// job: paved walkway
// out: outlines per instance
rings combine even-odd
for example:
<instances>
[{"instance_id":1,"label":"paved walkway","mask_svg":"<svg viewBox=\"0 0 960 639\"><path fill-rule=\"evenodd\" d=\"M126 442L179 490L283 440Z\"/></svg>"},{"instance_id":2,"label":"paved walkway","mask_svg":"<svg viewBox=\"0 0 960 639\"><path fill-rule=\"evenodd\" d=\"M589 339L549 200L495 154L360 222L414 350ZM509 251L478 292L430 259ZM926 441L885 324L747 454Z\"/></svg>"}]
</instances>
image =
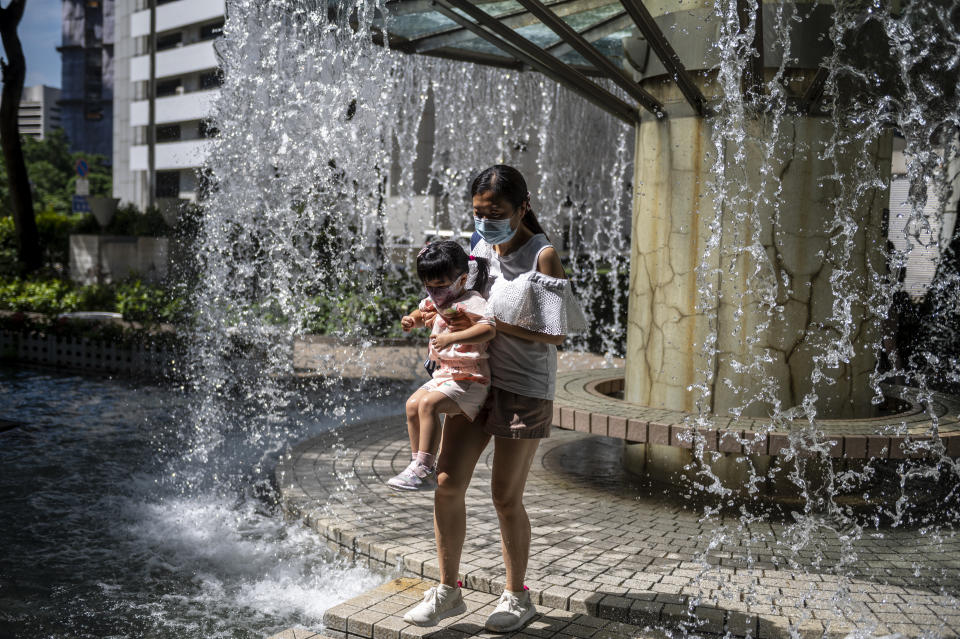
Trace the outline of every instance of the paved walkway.
<instances>
[{"instance_id":1,"label":"paved walkway","mask_svg":"<svg viewBox=\"0 0 960 639\"><path fill-rule=\"evenodd\" d=\"M463 590L466 613L443 620L435 627L426 628L413 626L403 621L403 614L422 600L424 592L434 584L420 579L400 578L389 582L369 592L330 609L325 615L326 634L335 639L410 639L424 637L431 639L465 639L469 637L525 639L560 639L581 638L604 639L666 639L663 633L644 629L634 625L568 611L539 606L535 617L522 631L506 634L487 632L484 627L487 618L494 610L498 599L497 595L470 590ZM322 639L308 636L288 639Z\"/></svg>"},{"instance_id":2,"label":"paved walkway","mask_svg":"<svg viewBox=\"0 0 960 639\"><path fill-rule=\"evenodd\" d=\"M642 486L623 473L619 461L622 440L557 430L538 449L525 497L533 532L528 584L539 606L628 624L741 636L786 637L791 627L811 636L842 636L850 631L899 632L906 636L960 636L960 541L952 532L933 535L923 529L868 530L845 550L840 540L814 523L808 528L789 527L765 517L746 523L716 515L704 522L701 507L677 494ZM431 580L438 578L431 520L432 496L396 494L383 483L409 461L404 423L399 417L349 426L299 444L275 469L284 508L290 515L304 520L330 543L361 561L401 567L405 573ZM493 450L490 446L480 461L468 494L468 530L461 571L466 586L481 593L499 593L503 586L498 525L488 494ZM845 577L837 576L835 567L843 560Z\"/></svg>"}]
</instances>

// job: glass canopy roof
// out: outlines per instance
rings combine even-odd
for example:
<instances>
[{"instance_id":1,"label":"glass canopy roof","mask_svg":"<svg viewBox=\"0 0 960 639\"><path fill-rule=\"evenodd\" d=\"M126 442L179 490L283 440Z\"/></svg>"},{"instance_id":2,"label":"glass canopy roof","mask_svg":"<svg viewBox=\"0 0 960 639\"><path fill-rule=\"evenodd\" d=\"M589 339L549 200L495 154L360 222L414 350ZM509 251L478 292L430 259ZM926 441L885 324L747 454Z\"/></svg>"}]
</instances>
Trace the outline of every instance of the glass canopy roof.
<instances>
[{"instance_id":1,"label":"glass canopy roof","mask_svg":"<svg viewBox=\"0 0 960 639\"><path fill-rule=\"evenodd\" d=\"M624 64L623 38L638 34L645 39L698 114L704 114L704 99L667 40L640 0L387 0L387 16L376 25L387 32L389 47L400 51L513 68L533 68L551 77L622 120L633 123L639 120L639 109L644 109L660 117L664 116L663 105L639 86ZM628 98L617 96L596 82L597 77L608 78L627 94Z\"/></svg>"}]
</instances>

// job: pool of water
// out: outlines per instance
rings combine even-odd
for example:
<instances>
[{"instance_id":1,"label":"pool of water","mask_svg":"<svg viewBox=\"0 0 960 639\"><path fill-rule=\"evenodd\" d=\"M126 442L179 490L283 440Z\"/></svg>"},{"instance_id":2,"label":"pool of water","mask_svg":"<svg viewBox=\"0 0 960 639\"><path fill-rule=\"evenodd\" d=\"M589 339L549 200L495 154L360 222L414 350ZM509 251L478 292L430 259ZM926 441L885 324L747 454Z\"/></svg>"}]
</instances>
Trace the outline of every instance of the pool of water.
<instances>
[{"instance_id":1,"label":"pool of water","mask_svg":"<svg viewBox=\"0 0 960 639\"><path fill-rule=\"evenodd\" d=\"M262 637L291 626L319 627L324 610L389 578L339 560L302 524L285 522L272 504L269 476L279 439L293 443L349 420L397 414L407 388L379 388L360 403L341 390L342 401L323 410L291 409L288 421L274 440L225 423L215 460L190 461L183 424L189 424L193 399L180 388L0 368L0 540L0 637L135 637L172 638ZM233 415L237 424L252 418L241 397Z\"/></svg>"}]
</instances>

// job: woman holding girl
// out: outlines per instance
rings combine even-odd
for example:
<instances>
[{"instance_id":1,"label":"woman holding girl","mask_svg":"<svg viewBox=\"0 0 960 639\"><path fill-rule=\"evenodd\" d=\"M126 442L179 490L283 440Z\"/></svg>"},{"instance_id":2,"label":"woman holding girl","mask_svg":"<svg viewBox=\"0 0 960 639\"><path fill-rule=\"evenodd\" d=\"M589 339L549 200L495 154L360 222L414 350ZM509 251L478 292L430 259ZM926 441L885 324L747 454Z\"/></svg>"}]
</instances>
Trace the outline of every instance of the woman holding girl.
<instances>
[{"instance_id":1,"label":"woman holding girl","mask_svg":"<svg viewBox=\"0 0 960 639\"><path fill-rule=\"evenodd\" d=\"M532 212L526 183L517 169L501 164L482 171L472 182L471 193L475 226L482 239L475 247L472 254L489 262L488 308L495 321L495 335L488 347L492 386L483 409L473 422L463 415L448 415L443 426L436 477L434 520L441 582L426 592L423 601L405 615L407 622L427 626L466 610L457 581L466 529L465 493L481 454L493 437L492 497L500 524L502 552L506 570L506 587L485 627L492 632L510 632L531 621L536 612L524 584L531 538L530 524L523 502L524 486L540 440L550 435L557 364L556 346L564 341L566 334L586 326L558 255ZM478 318L466 312L445 320L459 330L468 329ZM429 323L434 315L425 311L422 318Z\"/></svg>"}]
</instances>

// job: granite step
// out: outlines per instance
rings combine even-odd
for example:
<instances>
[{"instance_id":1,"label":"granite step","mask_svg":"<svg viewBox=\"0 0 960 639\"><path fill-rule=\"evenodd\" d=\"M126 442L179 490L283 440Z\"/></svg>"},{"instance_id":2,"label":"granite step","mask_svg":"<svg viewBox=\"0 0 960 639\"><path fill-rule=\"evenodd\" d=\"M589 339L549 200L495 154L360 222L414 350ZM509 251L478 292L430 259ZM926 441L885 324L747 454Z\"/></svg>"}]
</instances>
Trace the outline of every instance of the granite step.
<instances>
[{"instance_id":1,"label":"granite step","mask_svg":"<svg viewBox=\"0 0 960 639\"><path fill-rule=\"evenodd\" d=\"M309 629L297 628L289 628L271 636L267 639L332 639L332 638Z\"/></svg>"},{"instance_id":2,"label":"granite step","mask_svg":"<svg viewBox=\"0 0 960 639\"><path fill-rule=\"evenodd\" d=\"M436 583L413 578L399 578L328 610L324 617L324 633L333 639L409 639L425 637L432 639L462 639L468 637L507 637L519 639L570 639L663 639L668 636L660 631L646 629L640 626L543 606L536 607L538 614L530 624L516 632L504 634L488 632L484 628L484 623L497 604L498 596L464 588L463 593L468 610L465 614L443 620L435 627L420 627L406 623L401 617L404 613L423 599L424 592Z\"/></svg>"}]
</instances>

